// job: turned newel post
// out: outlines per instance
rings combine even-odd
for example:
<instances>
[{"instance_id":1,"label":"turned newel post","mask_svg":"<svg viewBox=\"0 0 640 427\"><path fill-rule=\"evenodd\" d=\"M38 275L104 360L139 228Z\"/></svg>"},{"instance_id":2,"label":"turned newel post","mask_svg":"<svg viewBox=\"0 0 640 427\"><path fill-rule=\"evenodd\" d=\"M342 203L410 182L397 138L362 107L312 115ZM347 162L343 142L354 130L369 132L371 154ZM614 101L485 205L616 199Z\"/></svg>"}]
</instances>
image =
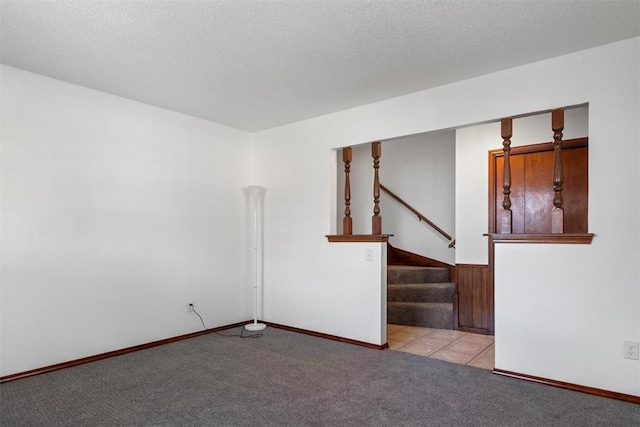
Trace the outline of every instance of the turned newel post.
<instances>
[{"instance_id":1,"label":"turned newel post","mask_svg":"<svg viewBox=\"0 0 640 427\"><path fill-rule=\"evenodd\" d=\"M380 211L379 202L380 194L379 171L379 160L381 156L381 142L372 142L372 151L374 174L374 185L373 189L374 205L372 221L372 235L382 235L382 217L379 215Z\"/></svg>"},{"instance_id":2,"label":"turned newel post","mask_svg":"<svg viewBox=\"0 0 640 427\"><path fill-rule=\"evenodd\" d=\"M352 222L350 206L350 201L351 197L350 190L350 164L352 160L352 147L346 147L342 149L344 166L345 178L345 186L344 190L345 208L343 222L343 235L352 235Z\"/></svg>"},{"instance_id":3,"label":"turned newel post","mask_svg":"<svg viewBox=\"0 0 640 427\"><path fill-rule=\"evenodd\" d=\"M510 197L511 191L511 177L510 158L512 130L512 118L505 118L501 120L501 135L503 139L503 151L504 155L503 170L503 200L502 204L503 208L499 215L499 234L508 234L512 233L512 220L511 201Z\"/></svg>"},{"instance_id":4,"label":"turned newel post","mask_svg":"<svg viewBox=\"0 0 640 427\"><path fill-rule=\"evenodd\" d=\"M551 229L552 233L563 233L563 203L562 190L563 180L562 157L561 153L564 124L564 109L557 109L552 111L552 126L554 142L554 174L553 178L554 188L554 197L553 202L554 206L551 213Z\"/></svg>"}]
</instances>

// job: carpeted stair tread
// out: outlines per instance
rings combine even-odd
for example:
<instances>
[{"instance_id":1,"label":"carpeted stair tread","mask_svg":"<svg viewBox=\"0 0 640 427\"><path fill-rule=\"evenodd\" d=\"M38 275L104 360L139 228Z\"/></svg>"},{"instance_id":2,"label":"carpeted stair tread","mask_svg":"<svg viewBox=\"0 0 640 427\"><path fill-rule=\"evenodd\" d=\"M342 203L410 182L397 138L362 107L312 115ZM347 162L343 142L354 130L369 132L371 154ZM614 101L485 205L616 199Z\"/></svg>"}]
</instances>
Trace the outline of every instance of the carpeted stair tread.
<instances>
[{"instance_id":1,"label":"carpeted stair tread","mask_svg":"<svg viewBox=\"0 0 640 427\"><path fill-rule=\"evenodd\" d=\"M403 284L449 282L449 272L447 268L435 267L424 267L402 266L388 266L387 271L387 284Z\"/></svg>"},{"instance_id":2,"label":"carpeted stair tread","mask_svg":"<svg viewBox=\"0 0 640 427\"><path fill-rule=\"evenodd\" d=\"M453 329L453 307L451 303L430 303L408 302L388 302L387 307L387 313L388 323L432 328L439 329Z\"/></svg>"},{"instance_id":3,"label":"carpeted stair tread","mask_svg":"<svg viewBox=\"0 0 640 427\"><path fill-rule=\"evenodd\" d=\"M387 302L415 302L452 303L455 290L455 284L447 281L440 283L428 283L406 284L390 284L387 288Z\"/></svg>"},{"instance_id":4,"label":"carpeted stair tread","mask_svg":"<svg viewBox=\"0 0 640 427\"><path fill-rule=\"evenodd\" d=\"M437 267L401 266L390 265L387 269L387 319L388 323L443 329L453 329L453 298L455 291L455 284L449 281L449 269Z\"/></svg>"}]
</instances>

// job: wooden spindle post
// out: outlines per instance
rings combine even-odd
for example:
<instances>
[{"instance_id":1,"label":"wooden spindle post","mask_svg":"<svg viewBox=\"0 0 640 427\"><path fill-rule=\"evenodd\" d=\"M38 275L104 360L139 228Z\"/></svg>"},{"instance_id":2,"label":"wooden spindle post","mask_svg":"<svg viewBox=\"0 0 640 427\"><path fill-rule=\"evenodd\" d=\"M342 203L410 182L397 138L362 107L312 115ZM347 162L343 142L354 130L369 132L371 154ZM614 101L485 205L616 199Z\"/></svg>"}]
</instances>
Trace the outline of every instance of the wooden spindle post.
<instances>
[{"instance_id":1,"label":"wooden spindle post","mask_svg":"<svg viewBox=\"0 0 640 427\"><path fill-rule=\"evenodd\" d=\"M501 135L503 139L503 150L504 154L503 171L503 200L502 204L503 208L499 215L499 234L508 234L512 233L512 216L510 195L511 193L511 177L510 158L512 130L512 118L503 118L501 121Z\"/></svg>"},{"instance_id":2,"label":"wooden spindle post","mask_svg":"<svg viewBox=\"0 0 640 427\"><path fill-rule=\"evenodd\" d=\"M342 149L344 166L345 178L345 186L344 190L345 208L343 222L343 235L352 235L352 222L350 206L350 201L351 197L350 190L350 164L352 160L352 147L346 147Z\"/></svg>"},{"instance_id":3,"label":"wooden spindle post","mask_svg":"<svg viewBox=\"0 0 640 427\"><path fill-rule=\"evenodd\" d=\"M379 171L379 160L381 156L381 142L372 142L372 151L374 174L374 185L373 189L374 205L372 221L372 235L382 235L382 217L379 215L380 211L379 202L380 194Z\"/></svg>"},{"instance_id":4,"label":"wooden spindle post","mask_svg":"<svg viewBox=\"0 0 640 427\"><path fill-rule=\"evenodd\" d=\"M551 213L551 233L563 233L563 224L564 220L563 213L563 204L562 189L563 181L562 154L561 150L564 125L564 109L556 109L552 111L552 126L554 142L554 174L553 178L554 188L554 197L553 202L554 206Z\"/></svg>"}]
</instances>

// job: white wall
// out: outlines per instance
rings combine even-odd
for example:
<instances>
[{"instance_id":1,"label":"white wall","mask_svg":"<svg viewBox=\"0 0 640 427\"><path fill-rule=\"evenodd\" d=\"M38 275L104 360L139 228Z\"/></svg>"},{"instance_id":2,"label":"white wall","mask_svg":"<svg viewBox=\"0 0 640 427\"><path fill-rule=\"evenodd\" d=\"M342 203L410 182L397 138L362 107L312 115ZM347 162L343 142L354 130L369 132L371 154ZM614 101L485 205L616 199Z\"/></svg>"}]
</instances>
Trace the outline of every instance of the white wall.
<instances>
[{"instance_id":1,"label":"white wall","mask_svg":"<svg viewBox=\"0 0 640 427\"><path fill-rule=\"evenodd\" d=\"M455 239L455 131L443 131L414 135L383 141L379 172L380 182L424 215ZM420 222L416 216L384 192L381 192L380 205L384 234L394 234L390 239L391 244L399 248L451 264L455 264L455 250L448 247L449 241L424 222ZM351 209L355 234L370 234L373 211L373 167L370 143L353 147L353 158L350 177L351 185ZM344 214L344 166L340 151L338 155L337 203L338 213L338 229L340 233Z\"/></svg>"},{"instance_id":2,"label":"white wall","mask_svg":"<svg viewBox=\"0 0 640 427\"><path fill-rule=\"evenodd\" d=\"M413 135L387 141L382 144L384 169L381 168L381 179L384 185L420 212L454 239L456 235L455 224L455 131L442 131ZM455 249L448 247L450 241L424 222L420 222L416 216L385 193L381 197L381 209L384 214L383 227L385 231L394 235L390 240L394 246L450 264L455 264Z\"/></svg>"},{"instance_id":3,"label":"white wall","mask_svg":"<svg viewBox=\"0 0 640 427\"><path fill-rule=\"evenodd\" d=\"M251 135L194 118L4 66L2 70L2 139L1 346L1 375L5 375L200 330L202 324L194 314L187 313L186 302L192 300L210 328L249 319L252 313L247 234L249 210L243 187L249 184Z\"/></svg>"},{"instance_id":4,"label":"white wall","mask_svg":"<svg viewBox=\"0 0 640 427\"><path fill-rule=\"evenodd\" d=\"M386 276L386 245L381 243L328 243L325 235L335 233L336 215L336 153L331 146L288 134L292 138L281 139L276 131L272 138L258 137L255 145L256 155L256 180L266 187L264 230L264 319L271 322L348 338L374 344L386 343L386 318L384 280ZM368 248L373 252L374 261L365 261L365 253Z\"/></svg>"},{"instance_id":5,"label":"white wall","mask_svg":"<svg viewBox=\"0 0 640 427\"><path fill-rule=\"evenodd\" d=\"M336 169L335 148L480 123L570 105L589 104L590 169L589 230L597 234L592 245L499 245L496 251L496 367L640 396L640 363L622 359L622 340L640 338L640 149L640 72L639 65L640 39L636 38L261 132L254 136L206 122L2 66L2 316L2 375L198 330L197 320L185 313L184 300L193 299L211 327L249 318L251 306L248 247L249 209L242 187L255 183L267 186L265 202L264 320L374 343L384 343L385 247L381 243L329 244L323 235L336 232ZM486 262L470 242L458 255L460 262ZM464 236L475 211L456 220L458 243L465 247ZM557 297L541 301L539 296L552 289ZM374 252L374 261L364 261L367 248ZM458 165L465 154L457 152Z\"/></svg>"},{"instance_id":6,"label":"white wall","mask_svg":"<svg viewBox=\"0 0 640 427\"><path fill-rule=\"evenodd\" d=\"M590 171L589 227L597 236L590 246L542 245L502 245L496 252L496 367L640 396L640 363L622 359L622 340L640 338L640 229L640 176L638 172L640 133L638 128L640 79L639 61L640 39L636 38L523 66L263 132L257 134L256 155L263 160L256 167L256 177L270 187L265 220L266 280L265 319L352 338L375 334L381 325L369 324L376 298L357 299L348 289L368 289L375 294L384 280L376 281L379 266L364 264L361 244L345 247L327 243L322 235L335 231L335 164L329 151L333 148L443 129L450 129L565 106L589 104ZM534 277L540 289L555 290L558 299L542 305L528 298ZM458 221L455 228L461 245L465 226ZM468 261L486 262L471 248ZM350 303L349 310L335 312L336 300L341 308ZM526 343L516 334L533 338ZM624 191L614 191L615 185L623 185ZM478 210L464 215L473 218ZM540 358L551 359L541 365ZM340 261L339 272L333 266Z\"/></svg>"}]
</instances>

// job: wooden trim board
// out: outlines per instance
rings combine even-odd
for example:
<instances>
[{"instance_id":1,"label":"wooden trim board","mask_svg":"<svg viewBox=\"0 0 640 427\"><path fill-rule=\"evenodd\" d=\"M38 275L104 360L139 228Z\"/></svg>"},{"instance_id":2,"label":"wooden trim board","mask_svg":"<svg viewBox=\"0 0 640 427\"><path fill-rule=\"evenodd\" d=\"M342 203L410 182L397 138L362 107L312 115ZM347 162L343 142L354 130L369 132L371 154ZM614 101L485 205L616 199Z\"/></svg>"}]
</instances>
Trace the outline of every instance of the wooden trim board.
<instances>
[{"instance_id":1,"label":"wooden trim board","mask_svg":"<svg viewBox=\"0 0 640 427\"><path fill-rule=\"evenodd\" d=\"M175 342L241 326L251 322L251 320L241 322L215 328L208 329L178 336L129 347L104 353L47 366L0 377L0 384L20 379L42 374L101 360L134 352Z\"/></svg>"},{"instance_id":2,"label":"wooden trim board","mask_svg":"<svg viewBox=\"0 0 640 427\"><path fill-rule=\"evenodd\" d=\"M326 235L328 241L332 243L339 242L388 242L389 235L383 234L381 235Z\"/></svg>"},{"instance_id":3,"label":"wooden trim board","mask_svg":"<svg viewBox=\"0 0 640 427\"><path fill-rule=\"evenodd\" d=\"M494 369L493 372L495 374L509 377L538 383L579 392L606 398L610 398L627 402L638 404L640 404L640 396L636 396L592 387L579 385L556 380L548 379L525 374L498 369Z\"/></svg>"},{"instance_id":4,"label":"wooden trim board","mask_svg":"<svg viewBox=\"0 0 640 427\"><path fill-rule=\"evenodd\" d=\"M389 347L387 343L380 345L373 344L332 335L304 329L268 322L264 322L269 326L275 328L317 337L341 342L364 347L381 350L385 349Z\"/></svg>"},{"instance_id":5,"label":"wooden trim board","mask_svg":"<svg viewBox=\"0 0 640 427\"><path fill-rule=\"evenodd\" d=\"M0 377L0 384L20 379L55 371L101 360L167 344L204 335L221 331L245 325L252 322L251 320L244 321L219 327L204 330L138 345L108 352L43 367ZM380 345L376 345L359 341L302 329L266 322L266 324L272 327L322 338L380 350L388 348L388 344Z\"/></svg>"}]
</instances>

